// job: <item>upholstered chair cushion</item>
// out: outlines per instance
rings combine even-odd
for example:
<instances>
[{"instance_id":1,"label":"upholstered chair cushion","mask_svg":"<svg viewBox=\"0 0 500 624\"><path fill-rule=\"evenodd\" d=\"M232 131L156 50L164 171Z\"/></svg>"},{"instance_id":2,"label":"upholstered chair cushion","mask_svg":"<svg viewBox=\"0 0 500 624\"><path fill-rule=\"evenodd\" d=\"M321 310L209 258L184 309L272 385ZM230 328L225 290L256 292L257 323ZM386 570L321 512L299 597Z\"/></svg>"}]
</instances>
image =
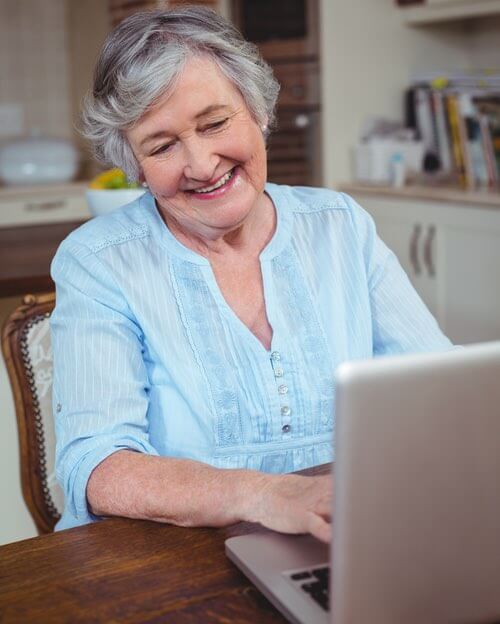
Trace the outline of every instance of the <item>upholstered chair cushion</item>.
<instances>
[{"instance_id":1,"label":"upholstered chair cushion","mask_svg":"<svg viewBox=\"0 0 500 624\"><path fill-rule=\"evenodd\" d=\"M27 328L24 339L25 343L24 357L27 370L31 369L33 384L33 393L36 415L35 414L38 447L42 459L40 467L42 482L45 478L46 493L50 498L56 510L61 513L63 509L64 499L63 493L55 477L55 436L54 421L52 411L52 393L53 365L48 314L34 318Z\"/></svg>"}]
</instances>

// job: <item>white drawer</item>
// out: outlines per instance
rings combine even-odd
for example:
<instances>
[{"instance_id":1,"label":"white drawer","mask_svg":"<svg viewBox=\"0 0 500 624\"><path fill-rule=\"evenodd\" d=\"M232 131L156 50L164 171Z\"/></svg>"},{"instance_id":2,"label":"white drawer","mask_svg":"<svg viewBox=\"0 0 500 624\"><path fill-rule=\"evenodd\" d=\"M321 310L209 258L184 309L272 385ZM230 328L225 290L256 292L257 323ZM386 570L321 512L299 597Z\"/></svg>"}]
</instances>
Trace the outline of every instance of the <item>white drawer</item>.
<instances>
[{"instance_id":1,"label":"white drawer","mask_svg":"<svg viewBox=\"0 0 500 624\"><path fill-rule=\"evenodd\" d=\"M49 192L45 190L39 193L32 192L16 196L10 193L6 196L0 196L0 227L5 227L74 221L87 219L91 218L86 201L84 188L70 192Z\"/></svg>"}]
</instances>

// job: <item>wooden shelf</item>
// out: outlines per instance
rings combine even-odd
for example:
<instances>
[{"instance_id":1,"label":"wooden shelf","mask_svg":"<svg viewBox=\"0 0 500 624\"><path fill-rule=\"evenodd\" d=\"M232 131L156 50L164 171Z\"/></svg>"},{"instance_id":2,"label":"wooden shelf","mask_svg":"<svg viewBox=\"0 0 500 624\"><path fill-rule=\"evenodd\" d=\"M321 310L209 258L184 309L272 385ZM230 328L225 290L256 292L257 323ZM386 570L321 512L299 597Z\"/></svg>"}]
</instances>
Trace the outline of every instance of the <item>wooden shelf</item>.
<instances>
[{"instance_id":1,"label":"wooden shelf","mask_svg":"<svg viewBox=\"0 0 500 624\"><path fill-rule=\"evenodd\" d=\"M403 22L409 25L429 25L435 23L442 23L452 21L477 18L491 15L500 14L500 0L457 0L456 2L439 4L430 4L422 6L412 7L401 7L399 10L401 11Z\"/></svg>"},{"instance_id":2,"label":"wooden shelf","mask_svg":"<svg viewBox=\"0 0 500 624\"><path fill-rule=\"evenodd\" d=\"M338 190L354 195L359 194L365 194L375 196L383 196L411 200L415 199L446 203L463 204L470 206L500 209L500 192L489 191L485 190L463 191L459 189L447 187L413 186L395 187L376 185L371 185L352 182L341 185Z\"/></svg>"}]
</instances>

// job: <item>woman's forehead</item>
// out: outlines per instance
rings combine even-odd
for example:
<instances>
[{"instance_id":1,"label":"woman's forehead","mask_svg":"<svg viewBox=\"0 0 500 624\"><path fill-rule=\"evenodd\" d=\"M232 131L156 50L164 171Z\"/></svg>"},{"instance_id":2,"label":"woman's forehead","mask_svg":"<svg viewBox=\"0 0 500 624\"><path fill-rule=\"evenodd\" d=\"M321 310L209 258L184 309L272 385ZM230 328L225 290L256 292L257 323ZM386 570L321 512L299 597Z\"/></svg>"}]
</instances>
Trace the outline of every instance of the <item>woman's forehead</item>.
<instances>
[{"instance_id":1,"label":"woman's forehead","mask_svg":"<svg viewBox=\"0 0 500 624\"><path fill-rule=\"evenodd\" d=\"M221 71L215 62L205 57L194 57L187 60L185 65L171 89L164 94L139 120L131 130L130 135L135 135L135 139L143 143L145 138L155 133L159 129L165 133L171 130L173 134L186 123L194 123L212 115L223 114L230 115L239 110L249 112L239 91Z\"/></svg>"},{"instance_id":2,"label":"woman's forehead","mask_svg":"<svg viewBox=\"0 0 500 624\"><path fill-rule=\"evenodd\" d=\"M222 72L214 61L204 57L195 57L187 60L179 75L172 86L154 105L149 111L153 112L161 108L165 114L170 109L176 116L180 112L193 118L199 115L204 108L220 106L235 106L240 107L244 104L243 99L239 91L233 84Z\"/></svg>"},{"instance_id":3,"label":"woman's forehead","mask_svg":"<svg viewBox=\"0 0 500 624\"><path fill-rule=\"evenodd\" d=\"M227 104L236 103L241 104L242 98L240 92L235 86L223 73L214 61L206 57L192 57L187 60L179 75L172 86L159 101L157 106L174 106L178 104L191 110L197 108L201 105L204 108L210 104Z\"/></svg>"}]
</instances>

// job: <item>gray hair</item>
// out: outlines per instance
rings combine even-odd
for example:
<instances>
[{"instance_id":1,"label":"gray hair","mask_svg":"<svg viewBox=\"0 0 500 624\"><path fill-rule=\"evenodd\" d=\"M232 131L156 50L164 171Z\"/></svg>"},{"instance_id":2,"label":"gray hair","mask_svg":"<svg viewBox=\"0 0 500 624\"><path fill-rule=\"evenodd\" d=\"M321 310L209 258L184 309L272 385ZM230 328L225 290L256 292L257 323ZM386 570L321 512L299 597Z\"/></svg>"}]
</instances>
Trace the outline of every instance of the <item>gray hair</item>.
<instances>
[{"instance_id":1,"label":"gray hair","mask_svg":"<svg viewBox=\"0 0 500 624\"><path fill-rule=\"evenodd\" d=\"M82 134L91 141L96 156L101 162L121 167L132 181L139 178L139 167L125 134L158 99L174 86L188 58L203 55L212 59L223 73L240 92L250 113L256 122L271 129L275 120L275 107L280 87L270 67L262 58L256 46L246 41L236 28L212 10L201 6L186 6L168 10L139 12L124 20L106 39L95 68L93 88L84 101L82 115Z\"/></svg>"}]
</instances>

